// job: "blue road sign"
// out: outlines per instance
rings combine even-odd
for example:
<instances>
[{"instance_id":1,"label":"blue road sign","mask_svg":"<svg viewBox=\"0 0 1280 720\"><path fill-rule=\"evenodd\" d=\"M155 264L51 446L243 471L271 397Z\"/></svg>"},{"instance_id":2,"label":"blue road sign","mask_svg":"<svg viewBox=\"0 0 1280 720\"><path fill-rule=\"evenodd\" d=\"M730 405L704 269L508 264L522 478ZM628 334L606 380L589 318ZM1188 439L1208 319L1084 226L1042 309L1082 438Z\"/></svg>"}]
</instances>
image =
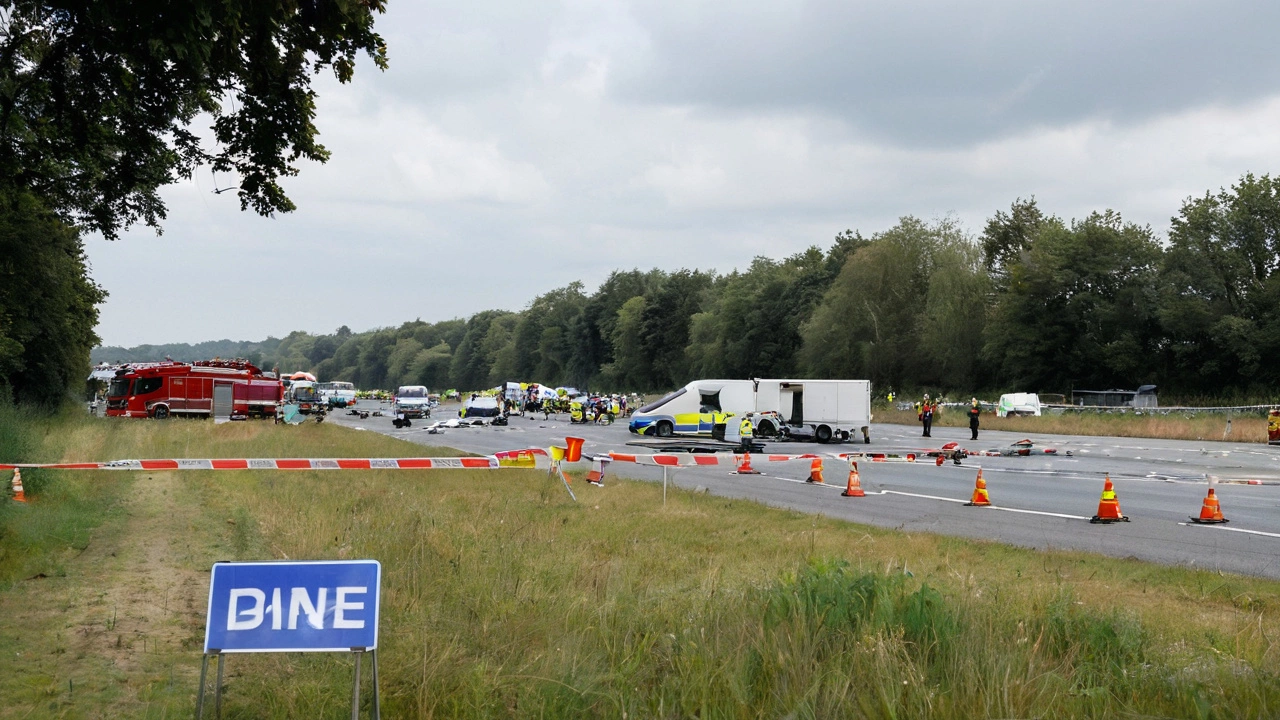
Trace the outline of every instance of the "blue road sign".
<instances>
[{"instance_id":1,"label":"blue road sign","mask_svg":"<svg viewBox=\"0 0 1280 720\"><path fill-rule=\"evenodd\" d=\"M213 565L206 625L205 652L247 652L350 651L354 648L374 650L377 646L381 565L375 560L339 561L235 563L217 563Z\"/></svg>"}]
</instances>

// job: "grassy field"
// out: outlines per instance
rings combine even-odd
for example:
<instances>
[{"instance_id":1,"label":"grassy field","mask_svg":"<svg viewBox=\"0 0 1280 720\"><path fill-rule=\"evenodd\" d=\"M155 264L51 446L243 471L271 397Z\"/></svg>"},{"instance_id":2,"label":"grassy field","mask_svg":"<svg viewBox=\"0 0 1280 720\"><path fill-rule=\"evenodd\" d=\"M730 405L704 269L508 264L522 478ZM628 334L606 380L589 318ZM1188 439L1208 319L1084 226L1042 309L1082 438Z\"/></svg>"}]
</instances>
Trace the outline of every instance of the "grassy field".
<instances>
[{"instance_id":1,"label":"grassy field","mask_svg":"<svg viewBox=\"0 0 1280 720\"><path fill-rule=\"evenodd\" d=\"M1267 442L1267 420L1262 414L1230 416L1230 426L1226 415L1202 413L1191 416L1179 414L1161 415L1066 413L1059 415L1046 414L1039 417L1014 417L1000 418L989 412L980 417L981 430L989 430L1066 435L1137 437L1202 441ZM879 408L874 411L874 422L911 425L919 422L914 411ZM964 409L949 408L935 416L934 426L968 428L968 419Z\"/></svg>"},{"instance_id":2,"label":"grassy field","mask_svg":"<svg viewBox=\"0 0 1280 720\"><path fill-rule=\"evenodd\" d=\"M1280 714L1280 583L1071 553L1030 551L1002 545L877 529L696 493L674 491L663 506L660 486L609 479L606 488L578 487L579 504L538 471L44 473L30 507L2 504L0 546L6 554L0 601L0 717L187 717L193 710L209 567L214 560L376 558L384 564L380 668L386 717L993 717L1271 717ZM249 456L392 456L429 450L378 435L324 425L289 428L262 423L110 422L65 416L24 421L23 459ZM349 713L350 657L291 654L230 657L224 711L228 718L346 717Z\"/></svg>"}]
</instances>

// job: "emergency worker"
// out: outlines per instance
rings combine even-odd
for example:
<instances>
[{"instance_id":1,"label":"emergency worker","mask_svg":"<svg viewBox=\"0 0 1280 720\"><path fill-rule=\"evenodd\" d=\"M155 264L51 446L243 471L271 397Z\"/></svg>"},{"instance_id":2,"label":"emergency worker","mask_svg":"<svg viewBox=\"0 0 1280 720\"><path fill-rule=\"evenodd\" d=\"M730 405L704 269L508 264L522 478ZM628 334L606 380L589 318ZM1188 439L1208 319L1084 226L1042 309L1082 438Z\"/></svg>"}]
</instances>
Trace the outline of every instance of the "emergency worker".
<instances>
[{"instance_id":1,"label":"emergency worker","mask_svg":"<svg viewBox=\"0 0 1280 720\"><path fill-rule=\"evenodd\" d=\"M930 399L929 395L925 394L921 403L918 418L922 423L923 431L922 437L931 437L931 428L935 406Z\"/></svg>"},{"instance_id":2,"label":"emergency worker","mask_svg":"<svg viewBox=\"0 0 1280 720\"><path fill-rule=\"evenodd\" d=\"M571 423L584 423L584 411L581 403L577 402L570 403L570 415Z\"/></svg>"},{"instance_id":3,"label":"emergency worker","mask_svg":"<svg viewBox=\"0 0 1280 720\"><path fill-rule=\"evenodd\" d=\"M740 423L740 436L741 450L744 452L749 452L753 441L754 429L750 413L744 415Z\"/></svg>"},{"instance_id":4,"label":"emergency worker","mask_svg":"<svg viewBox=\"0 0 1280 720\"><path fill-rule=\"evenodd\" d=\"M979 403L975 397L971 401L971 406L968 411L969 425L972 435L971 440L978 440L978 433L981 410Z\"/></svg>"}]
</instances>

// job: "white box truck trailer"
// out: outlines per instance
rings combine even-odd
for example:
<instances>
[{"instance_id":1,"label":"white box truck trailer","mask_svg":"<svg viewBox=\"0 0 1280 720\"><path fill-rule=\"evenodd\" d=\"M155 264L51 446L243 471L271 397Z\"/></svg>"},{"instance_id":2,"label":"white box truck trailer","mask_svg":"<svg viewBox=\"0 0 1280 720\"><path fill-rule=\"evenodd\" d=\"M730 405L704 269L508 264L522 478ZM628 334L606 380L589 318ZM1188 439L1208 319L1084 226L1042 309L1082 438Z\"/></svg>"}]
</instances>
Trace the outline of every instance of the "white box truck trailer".
<instances>
[{"instance_id":1,"label":"white box truck trailer","mask_svg":"<svg viewBox=\"0 0 1280 720\"><path fill-rule=\"evenodd\" d=\"M636 411L629 424L630 431L637 434L670 437L677 434L711 436L717 424L727 424L730 435L736 437L736 422L727 422L729 417L750 412L757 434L763 437L779 436L824 442L849 440L855 433L861 432L865 443L869 440L871 382L863 380L759 379L749 380L697 380Z\"/></svg>"}]
</instances>

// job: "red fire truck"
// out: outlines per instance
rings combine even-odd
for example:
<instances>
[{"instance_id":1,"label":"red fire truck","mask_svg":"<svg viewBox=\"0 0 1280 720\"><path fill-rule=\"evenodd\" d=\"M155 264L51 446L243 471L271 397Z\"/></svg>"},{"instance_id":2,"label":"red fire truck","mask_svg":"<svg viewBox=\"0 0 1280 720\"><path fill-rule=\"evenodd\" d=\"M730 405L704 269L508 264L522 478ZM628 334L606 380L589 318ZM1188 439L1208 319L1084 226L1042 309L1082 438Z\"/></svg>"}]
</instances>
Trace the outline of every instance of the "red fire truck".
<instances>
[{"instance_id":1,"label":"red fire truck","mask_svg":"<svg viewBox=\"0 0 1280 720\"><path fill-rule=\"evenodd\" d=\"M107 388L107 416L167 418L171 415L230 417L272 416L283 395L283 385L277 378L265 376L260 369L244 360L213 360L188 363L169 362L126 365L120 369Z\"/></svg>"}]
</instances>

